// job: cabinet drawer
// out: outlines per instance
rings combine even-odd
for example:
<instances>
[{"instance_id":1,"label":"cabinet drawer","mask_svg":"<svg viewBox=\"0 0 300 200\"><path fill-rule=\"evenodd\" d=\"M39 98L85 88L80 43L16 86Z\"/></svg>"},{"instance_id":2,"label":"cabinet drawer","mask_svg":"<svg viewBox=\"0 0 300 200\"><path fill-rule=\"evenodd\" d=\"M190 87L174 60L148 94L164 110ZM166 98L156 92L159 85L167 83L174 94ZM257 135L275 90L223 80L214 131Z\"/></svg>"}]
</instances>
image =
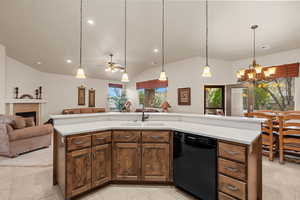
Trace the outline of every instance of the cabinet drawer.
<instances>
[{"instance_id":1,"label":"cabinet drawer","mask_svg":"<svg viewBox=\"0 0 300 200\"><path fill-rule=\"evenodd\" d=\"M106 144L111 142L111 131L103 131L105 132L101 132L93 134L92 138L92 142L93 146L97 145Z\"/></svg>"},{"instance_id":2,"label":"cabinet drawer","mask_svg":"<svg viewBox=\"0 0 300 200\"><path fill-rule=\"evenodd\" d=\"M140 131L114 131L113 134L113 138L114 142L138 142L140 137Z\"/></svg>"},{"instance_id":3,"label":"cabinet drawer","mask_svg":"<svg viewBox=\"0 0 300 200\"><path fill-rule=\"evenodd\" d=\"M76 136L67 138L67 147L68 151L78 150L81 149L86 148L91 146L91 135L87 135L83 136Z\"/></svg>"},{"instance_id":4,"label":"cabinet drawer","mask_svg":"<svg viewBox=\"0 0 300 200\"><path fill-rule=\"evenodd\" d=\"M143 131L142 134L142 142L147 143L169 143L170 139L170 135L168 131Z\"/></svg>"},{"instance_id":5,"label":"cabinet drawer","mask_svg":"<svg viewBox=\"0 0 300 200\"><path fill-rule=\"evenodd\" d=\"M237 199L225 194L221 192L218 193L219 199L220 200L237 200Z\"/></svg>"},{"instance_id":6,"label":"cabinet drawer","mask_svg":"<svg viewBox=\"0 0 300 200\"><path fill-rule=\"evenodd\" d=\"M218 161L218 169L219 173L220 173L239 179L245 181L246 179L246 168L244 164L239 163L232 161L227 160L225 159L219 158Z\"/></svg>"},{"instance_id":7,"label":"cabinet drawer","mask_svg":"<svg viewBox=\"0 0 300 200\"><path fill-rule=\"evenodd\" d=\"M220 175L219 176L219 191L223 192L240 199L243 200L247 199L246 198L246 183L244 183L235 179L226 176Z\"/></svg>"},{"instance_id":8,"label":"cabinet drawer","mask_svg":"<svg viewBox=\"0 0 300 200\"><path fill-rule=\"evenodd\" d=\"M245 162L246 160L246 147L242 146L220 142L219 143L219 156L224 157L222 158L227 158L231 160L235 160L241 162Z\"/></svg>"}]
</instances>

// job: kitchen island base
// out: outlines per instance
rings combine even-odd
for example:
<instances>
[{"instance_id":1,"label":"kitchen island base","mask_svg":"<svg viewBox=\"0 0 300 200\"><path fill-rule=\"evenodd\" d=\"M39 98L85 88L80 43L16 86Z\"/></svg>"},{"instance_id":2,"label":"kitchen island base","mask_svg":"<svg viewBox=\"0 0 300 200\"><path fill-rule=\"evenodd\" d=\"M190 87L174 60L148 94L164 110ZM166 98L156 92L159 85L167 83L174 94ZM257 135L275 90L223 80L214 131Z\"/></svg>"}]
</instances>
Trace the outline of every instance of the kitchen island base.
<instances>
[{"instance_id":1,"label":"kitchen island base","mask_svg":"<svg viewBox=\"0 0 300 200\"><path fill-rule=\"evenodd\" d=\"M130 183L135 184L173 184L173 132L170 130L106 130L104 131L99 131L75 134L63 136L55 130L54 137L53 166L53 184L58 185L65 199L70 199L83 193L106 186L111 183L126 184ZM218 167L217 171L218 187L216 189L219 200L262 200L262 184L261 137L259 136L251 145L232 142L228 141L218 140Z\"/></svg>"}]
</instances>

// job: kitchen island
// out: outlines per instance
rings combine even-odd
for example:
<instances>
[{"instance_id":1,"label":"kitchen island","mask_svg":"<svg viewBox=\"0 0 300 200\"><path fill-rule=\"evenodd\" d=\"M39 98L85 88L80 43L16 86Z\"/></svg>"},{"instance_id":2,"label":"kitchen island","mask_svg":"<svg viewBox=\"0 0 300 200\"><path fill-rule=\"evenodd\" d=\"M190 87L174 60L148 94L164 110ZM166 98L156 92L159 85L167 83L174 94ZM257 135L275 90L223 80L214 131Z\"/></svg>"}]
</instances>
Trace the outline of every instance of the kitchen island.
<instances>
[{"instance_id":1,"label":"kitchen island","mask_svg":"<svg viewBox=\"0 0 300 200\"><path fill-rule=\"evenodd\" d=\"M261 120L235 117L227 117L191 114L171 113L149 113L149 119L145 122L140 121L141 113L102 113L100 114L60 115L50 116L54 121L54 166L53 170L54 184L58 184L66 200L95 188L112 183L159 184L173 184L173 137L175 132L182 132L215 139L217 143L216 167L218 184L216 188L218 199L223 200L231 199L236 200L262 200L261 157L261 139L260 134Z\"/></svg>"}]
</instances>

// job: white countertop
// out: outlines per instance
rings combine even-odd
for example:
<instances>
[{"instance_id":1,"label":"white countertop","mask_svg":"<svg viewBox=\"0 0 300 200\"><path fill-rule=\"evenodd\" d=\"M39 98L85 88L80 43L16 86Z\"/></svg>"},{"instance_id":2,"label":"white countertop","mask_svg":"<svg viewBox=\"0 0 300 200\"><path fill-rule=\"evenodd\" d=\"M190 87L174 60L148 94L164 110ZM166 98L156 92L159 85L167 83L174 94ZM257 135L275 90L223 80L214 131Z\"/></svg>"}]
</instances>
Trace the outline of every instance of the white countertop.
<instances>
[{"instance_id":1,"label":"white countertop","mask_svg":"<svg viewBox=\"0 0 300 200\"><path fill-rule=\"evenodd\" d=\"M180 121L159 121L137 122L138 123L127 121L95 121L93 122L87 122L83 123L71 124L55 125L54 127L62 136L66 136L71 135L88 132L110 130L169 130L178 131L205 136L218 139L240 143L246 144L250 145L259 135L261 131L233 128L193 123Z\"/></svg>"}]
</instances>

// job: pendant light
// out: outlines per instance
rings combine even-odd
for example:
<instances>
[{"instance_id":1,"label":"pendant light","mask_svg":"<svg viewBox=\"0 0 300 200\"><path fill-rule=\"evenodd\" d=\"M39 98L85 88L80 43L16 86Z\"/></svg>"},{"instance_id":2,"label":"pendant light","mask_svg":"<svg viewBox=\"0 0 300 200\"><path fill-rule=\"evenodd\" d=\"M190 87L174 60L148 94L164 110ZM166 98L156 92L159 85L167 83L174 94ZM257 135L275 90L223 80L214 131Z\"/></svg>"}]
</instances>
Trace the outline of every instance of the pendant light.
<instances>
[{"instance_id":1,"label":"pendant light","mask_svg":"<svg viewBox=\"0 0 300 200\"><path fill-rule=\"evenodd\" d=\"M206 0L206 65L205 65L203 70L202 77L212 77L212 75L210 71L210 67L208 63L208 0Z\"/></svg>"},{"instance_id":2,"label":"pendant light","mask_svg":"<svg viewBox=\"0 0 300 200\"><path fill-rule=\"evenodd\" d=\"M162 0L162 68L159 79L161 81L167 81L167 78L165 70L165 41L164 36L165 38L165 0Z\"/></svg>"},{"instance_id":3,"label":"pendant light","mask_svg":"<svg viewBox=\"0 0 300 200\"><path fill-rule=\"evenodd\" d=\"M83 0L81 0L80 9L80 65L78 69L77 70L76 78L81 79L85 79L86 77L84 70L82 66L82 34L83 18L82 20L83 16Z\"/></svg>"},{"instance_id":4,"label":"pendant light","mask_svg":"<svg viewBox=\"0 0 300 200\"><path fill-rule=\"evenodd\" d=\"M129 82L129 79L127 71L127 0L125 0L125 10L124 15L125 13L124 30L125 39L124 42L125 40L124 47L125 47L124 52L124 71L122 77L121 82Z\"/></svg>"}]
</instances>

